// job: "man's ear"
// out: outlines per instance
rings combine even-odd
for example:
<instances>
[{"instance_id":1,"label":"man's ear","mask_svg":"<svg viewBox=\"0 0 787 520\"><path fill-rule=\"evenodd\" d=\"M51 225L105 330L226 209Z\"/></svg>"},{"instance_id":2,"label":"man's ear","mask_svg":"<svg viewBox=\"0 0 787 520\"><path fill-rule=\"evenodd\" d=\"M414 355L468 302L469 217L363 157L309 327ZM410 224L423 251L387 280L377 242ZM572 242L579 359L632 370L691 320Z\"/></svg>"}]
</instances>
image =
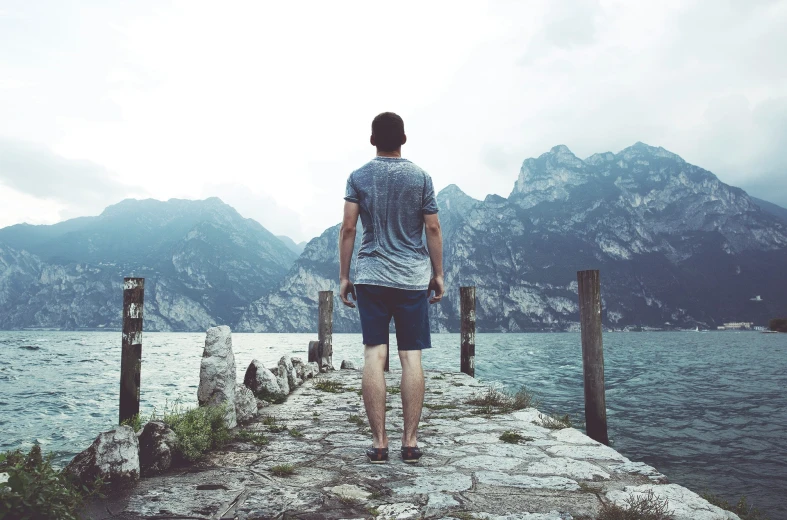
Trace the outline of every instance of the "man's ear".
<instances>
[{"instance_id":1,"label":"man's ear","mask_svg":"<svg viewBox=\"0 0 787 520\"><path fill-rule=\"evenodd\" d=\"M403 134L402 141L402 143L400 144L404 145L406 143L407 139L407 138L406 134Z\"/></svg>"},{"instance_id":2,"label":"man's ear","mask_svg":"<svg viewBox=\"0 0 787 520\"><path fill-rule=\"evenodd\" d=\"M371 135L370 138L370 143L371 145L376 147L374 135Z\"/></svg>"}]
</instances>

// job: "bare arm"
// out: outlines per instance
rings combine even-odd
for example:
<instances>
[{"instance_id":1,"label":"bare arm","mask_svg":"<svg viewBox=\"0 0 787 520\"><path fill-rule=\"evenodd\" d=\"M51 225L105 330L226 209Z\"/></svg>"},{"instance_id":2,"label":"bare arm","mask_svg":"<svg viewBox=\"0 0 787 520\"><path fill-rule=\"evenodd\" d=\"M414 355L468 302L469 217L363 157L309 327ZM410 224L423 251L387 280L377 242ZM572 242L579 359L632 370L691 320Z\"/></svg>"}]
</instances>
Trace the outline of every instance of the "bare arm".
<instances>
[{"instance_id":1,"label":"bare arm","mask_svg":"<svg viewBox=\"0 0 787 520\"><path fill-rule=\"evenodd\" d=\"M437 214L428 214L424 216L425 230L430 259L432 264L433 276L429 286L429 291L434 291L434 295L430 299L430 303L437 303L442 299L444 292L443 263L442 259L443 255L442 236L441 228Z\"/></svg>"},{"instance_id":2,"label":"bare arm","mask_svg":"<svg viewBox=\"0 0 787 520\"><path fill-rule=\"evenodd\" d=\"M356 234L356 227L359 214L359 204L345 201L344 210L344 216L339 235L340 290L340 296L343 303L348 306L354 308L355 304L347 298L352 293L353 299L357 299L354 287L350 279L350 267Z\"/></svg>"}]
</instances>

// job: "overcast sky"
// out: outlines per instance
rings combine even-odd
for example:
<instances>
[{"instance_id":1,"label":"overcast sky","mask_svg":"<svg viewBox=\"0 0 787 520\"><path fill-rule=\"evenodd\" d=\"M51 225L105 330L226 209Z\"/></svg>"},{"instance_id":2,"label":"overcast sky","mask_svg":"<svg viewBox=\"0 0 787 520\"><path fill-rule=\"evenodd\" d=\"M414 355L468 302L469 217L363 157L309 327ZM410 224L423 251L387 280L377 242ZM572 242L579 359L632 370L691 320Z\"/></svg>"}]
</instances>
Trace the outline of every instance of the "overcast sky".
<instances>
[{"instance_id":1,"label":"overcast sky","mask_svg":"<svg viewBox=\"0 0 787 520\"><path fill-rule=\"evenodd\" d=\"M80 215L93 215L125 197L202 198L216 195L273 231L303 241L340 220L346 176L374 155L368 140L373 115L388 110L402 114L409 140L402 153L429 171L438 190L453 182L474 197L510 194L522 161L564 143L582 159L595 152L618 151L638 141L664 147L760 197L787 207L787 1L537 1L261 2L0 0L0 227L20 222L50 223Z\"/></svg>"}]
</instances>

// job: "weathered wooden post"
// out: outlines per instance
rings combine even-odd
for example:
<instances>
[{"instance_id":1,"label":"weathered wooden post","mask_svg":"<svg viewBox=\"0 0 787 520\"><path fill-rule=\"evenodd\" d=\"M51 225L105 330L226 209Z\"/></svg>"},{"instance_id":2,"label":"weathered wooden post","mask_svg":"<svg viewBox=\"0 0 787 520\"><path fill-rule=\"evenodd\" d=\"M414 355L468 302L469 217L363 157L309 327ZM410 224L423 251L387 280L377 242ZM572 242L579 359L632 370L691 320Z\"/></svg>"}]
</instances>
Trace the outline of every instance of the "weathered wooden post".
<instances>
[{"instance_id":1,"label":"weathered wooden post","mask_svg":"<svg viewBox=\"0 0 787 520\"><path fill-rule=\"evenodd\" d=\"M315 362L319 363L319 341L310 341L308 349L308 362Z\"/></svg>"},{"instance_id":2,"label":"weathered wooden post","mask_svg":"<svg viewBox=\"0 0 787 520\"><path fill-rule=\"evenodd\" d=\"M475 353L475 327L476 323L475 302L475 285L468 287L460 287L461 351L461 360L460 364L461 372L474 377Z\"/></svg>"},{"instance_id":3,"label":"weathered wooden post","mask_svg":"<svg viewBox=\"0 0 787 520\"><path fill-rule=\"evenodd\" d=\"M319 311L318 338L319 344L317 361L320 367L320 371L322 372L332 367L332 325L333 303L333 291L320 291L318 296L319 300Z\"/></svg>"},{"instance_id":4,"label":"weathered wooden post","mask_svg":"<svg viewBox=\"0 0 787 520\"><path fill-rule=\"evenodd\" d=\"M606 414L603 352L602 329L602 313L600 291L600 276L598 270L587 270L577 272L581 329L581 335L584 381L585 415L587 433L589 437L606 445L609 445Z\"/></svg>"},{"instance_id":5,"label":"weathered wooden post","mask_svg":"<svg viewBox=\"0 0 787 520\"><path fill-rule=\"evenodd\" d=\"M144 278L124 278L122 346L121 357L119 409L119 424L131 419L139 413L140 397L140 379L142 346L141 341L143 326Z\"/></svg>"}]
</instances>

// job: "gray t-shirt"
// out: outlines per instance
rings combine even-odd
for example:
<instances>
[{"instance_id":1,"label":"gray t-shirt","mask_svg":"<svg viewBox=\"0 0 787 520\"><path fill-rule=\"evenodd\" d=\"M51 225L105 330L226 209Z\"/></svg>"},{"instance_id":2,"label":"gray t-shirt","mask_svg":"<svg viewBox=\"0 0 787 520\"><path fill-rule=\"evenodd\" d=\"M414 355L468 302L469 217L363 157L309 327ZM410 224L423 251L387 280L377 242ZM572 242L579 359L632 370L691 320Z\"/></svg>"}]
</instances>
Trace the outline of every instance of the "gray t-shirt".
<instances>
[{"instance_id":1,"label":"gray t-shirt","mask_svg":"<svg viewBox=\"0 0 787 520\"><path fill-rule=\"evenodd\" d=\"M427 173L405 158L377 157L349 175L347 182L345 200L359 204L363 236L356 262L354 283L377 285L410 290L427 290L431 275L431 263L424 239L424 215L438 212L432 180Z\"/></svg>"}]
</instances>

